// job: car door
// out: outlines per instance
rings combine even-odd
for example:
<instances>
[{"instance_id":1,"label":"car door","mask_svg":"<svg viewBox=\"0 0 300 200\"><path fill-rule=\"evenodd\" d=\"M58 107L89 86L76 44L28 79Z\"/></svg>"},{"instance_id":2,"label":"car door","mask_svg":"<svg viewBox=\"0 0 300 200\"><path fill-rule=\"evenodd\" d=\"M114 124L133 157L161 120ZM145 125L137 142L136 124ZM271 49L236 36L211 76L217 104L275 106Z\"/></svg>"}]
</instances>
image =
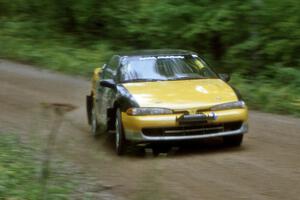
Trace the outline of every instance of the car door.
<instances>
[{"instance_id":1,"label":"car door","mask_svg":"<svg viewBox=\"0 0 300 200\"><path fill-rule=\"evenodd\" d=\"M96 105L98 106L96 107L97 113L97 119L100 126L100 128L99 126L101 132L105 132L107 129L108 116L107 115L107 110L112 107L114 100L115 91L113 89L101 86L100 87L100 83L98 83L97 86ZM101 76L101 80L110 79L115 79L116 71L117 68L119 64L119 56L113 56L112 58L105 67Z\"/></svg>"}]
</instances>

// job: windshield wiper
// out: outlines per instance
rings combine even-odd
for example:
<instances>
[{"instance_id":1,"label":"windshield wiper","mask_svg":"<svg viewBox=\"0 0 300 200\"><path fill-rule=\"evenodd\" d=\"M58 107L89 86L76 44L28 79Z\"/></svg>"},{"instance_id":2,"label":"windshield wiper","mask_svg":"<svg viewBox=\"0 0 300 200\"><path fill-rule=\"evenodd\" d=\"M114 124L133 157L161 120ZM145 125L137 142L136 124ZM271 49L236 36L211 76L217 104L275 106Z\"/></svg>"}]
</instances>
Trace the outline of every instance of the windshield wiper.
<instances>
[{"instance_id":1,"label":"windshield wiper","mask_svg":"<svg viewBox=\"0 0 300 200\"><path fill-rule=\"evenodd\" d=\"M164 81L168 79L150 79L140 78L138 79L132 79L123 81L123 83L136 82L149 82L160 81Z\"/></svg>"},{"instance_id":2,"label":"windshield wiper","mask_svg":"<svg viewBox=\"0 0 300 200\"><path fill-rule=\"evenodd\" d=\"M198 79L206 79L203 77L179 77L175 78L171 78L167 80L185 80Z\"/></svg>"}]
</instances>

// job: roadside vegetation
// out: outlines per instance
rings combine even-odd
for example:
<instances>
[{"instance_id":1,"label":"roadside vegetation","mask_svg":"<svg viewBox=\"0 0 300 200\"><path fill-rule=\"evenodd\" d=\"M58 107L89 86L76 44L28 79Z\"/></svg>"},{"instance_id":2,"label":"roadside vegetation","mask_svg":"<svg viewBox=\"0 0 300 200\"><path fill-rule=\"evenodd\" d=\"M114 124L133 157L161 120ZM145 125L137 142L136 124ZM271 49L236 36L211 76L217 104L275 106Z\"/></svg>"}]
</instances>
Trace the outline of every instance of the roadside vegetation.
<instances>
[{"instance_id":1,"label":"roadside vegetation","mask_svg":"<svg viewBox=\"0 0 300 200\"><path fill-rule=\"evenodd\" d=\"M67 174L63 174L64 169L60 163L56 163L55 167L60 169L52 173L51 180L47 185L47 192L46 197L42 177L42 169L40 156L40 152L31 146L21 141L20 137L16 134L0 133L1 137L0 144L0 199L12 199L16 200L21 199L67 199L75 185L74 181L68 178Z\"/></svg>"},{"instance_id":2,"label":"roadside vegetation","mask_svg":"<svg viewBox=\"0 0 300 200\"><path fill-rule=\"evenodd\" d=\"M89 76L95 67L100 67L115 52L137 49L152 48L178 48L196 51L205 58L216 71L231 73L232 77L231 83L239 89L252 109L300 116L300 61L299 57L300 45L299 4L297 0L278 1L274 0L255 1L251 0L242 1L201 1L201 2L177 0L148 1L142 0L133 0L125 4L118 0L114 1L82 0L54 1L21 0L12 3L8 0L2 0L0 4L0 57L34 64L38 66L71 74Z\"/></svg>"}]
</instances>

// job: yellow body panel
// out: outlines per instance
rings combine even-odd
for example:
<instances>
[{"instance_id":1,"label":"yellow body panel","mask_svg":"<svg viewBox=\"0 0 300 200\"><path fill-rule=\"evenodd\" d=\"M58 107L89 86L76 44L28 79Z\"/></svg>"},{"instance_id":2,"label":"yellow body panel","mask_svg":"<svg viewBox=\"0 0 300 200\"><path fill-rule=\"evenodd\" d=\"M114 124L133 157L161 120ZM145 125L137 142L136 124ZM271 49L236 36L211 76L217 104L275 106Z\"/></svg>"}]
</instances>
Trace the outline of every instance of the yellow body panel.
<instances>
[{"instance_id":1,"label":"yellow body panel","mask_svg":"<svg viewBox=\"0 0 300 200\"><path fill-rule=\"evenodd\" d=\"M169 108L175 110L187 110L191 114L196 113L197 110L204 110L209 108L214 105L223 103L236 101L238 100L236 95L232 88L223 81L219 79L198 79L194 80L188 80L166 81L149 82L129 83L123 84L126 88L132 95L141 107L156 107Z\"/></svg>"},{"instance_id":2,"label":"yellow body panel","mask_svg":"<svg viewBox=\"0 0 300 200\"><path fill-rule=\"evenodd\" d=\"M212 114L210 108L215 105L230 102L234 102L239 100L231 87L223 81L219 79L197 79L195 80L161 81L153 82L128 83L123 84L137 102L140 107L158 107L171 109L177 114L157 115L135 116L128 115L126 112L122 112L122 119L125 135L132 140L141 141L151 139L149 140L155 139L159 140L164 139L159 137L148 137L144 135L142 129L145 128L181 127L177 119L185 113L192 115L197 113ZM217 118L208 121L207 124L220 124L232 122L242 122L242 127L238 130L233 131L216 133L216 135L237 134L245 133L247 130L247 126L248 112L247 107L243 108L225 110L213 111ZM196 135L198 136L169 137L163 138L166 139L195 138L193 137L201 138L215 136L213 135Z\"/></svg>"},{"instance_id":3,"label":"yellow body panel","mask_svg":"<svg viewBox=\"0 0 300 200\"><path fill-rule=\"evenodd\" d=\"M122 115L122 119L123 125L125 130L128 130L136 132L140 132L142 128L166 127L174 127L179 126L178 121L177 123L176 118L180 117L182 114L161 115L141 116L130 116L123 112ZM248 111L246 107L242 109L236 109L217 111L213 112L217 115L217 119L209 122L210 123L214 124L230 122L236 122L238 121L247 122L248 115ZM203 112L204 114L208 114L210 112Z\"/></svg>"},{"instance_id":4,"label":"yellow body panel","mask_svg":"<svg viewBox=\"0 0 300 200\"><path fill-rule=\"evenodd\" d=\"M100 75L102 71L102 68L95 68L94 71L92 79L92 88L93 94L95 94L96 86L97 81L100 79Z\"/></svg>"}]
</instances>

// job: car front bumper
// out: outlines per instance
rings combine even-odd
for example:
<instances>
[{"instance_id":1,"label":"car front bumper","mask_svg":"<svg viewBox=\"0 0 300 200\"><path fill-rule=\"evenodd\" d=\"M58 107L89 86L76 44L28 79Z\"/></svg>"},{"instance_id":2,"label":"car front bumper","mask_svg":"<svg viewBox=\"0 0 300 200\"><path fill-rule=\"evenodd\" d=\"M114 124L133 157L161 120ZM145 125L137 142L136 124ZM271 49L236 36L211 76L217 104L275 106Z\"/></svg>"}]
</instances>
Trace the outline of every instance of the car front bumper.
<instances>
[{"instance_id":1,"label":"car front bumper","mask_svg":"<svg viewBox=\"0 0 300 200\"><path fill-rule=\"evenodd\" d=\"M247 121L248 117L248 113L247 109L232 109L234 110L216 111L215 113L218 117L216 120L210 121L204 124L195 125L191 126L184 126L180 125L176 119L180 117L180 114L167 115L139 116L130 116L125 113L122 113L122 121L126 139L130 141L141 142L173 141L188 140L192 140L216 137L235 135L243 134L248 131L248 125ZM236 124L233 127L232 124Z\"/></svg>"}]
</instances>

